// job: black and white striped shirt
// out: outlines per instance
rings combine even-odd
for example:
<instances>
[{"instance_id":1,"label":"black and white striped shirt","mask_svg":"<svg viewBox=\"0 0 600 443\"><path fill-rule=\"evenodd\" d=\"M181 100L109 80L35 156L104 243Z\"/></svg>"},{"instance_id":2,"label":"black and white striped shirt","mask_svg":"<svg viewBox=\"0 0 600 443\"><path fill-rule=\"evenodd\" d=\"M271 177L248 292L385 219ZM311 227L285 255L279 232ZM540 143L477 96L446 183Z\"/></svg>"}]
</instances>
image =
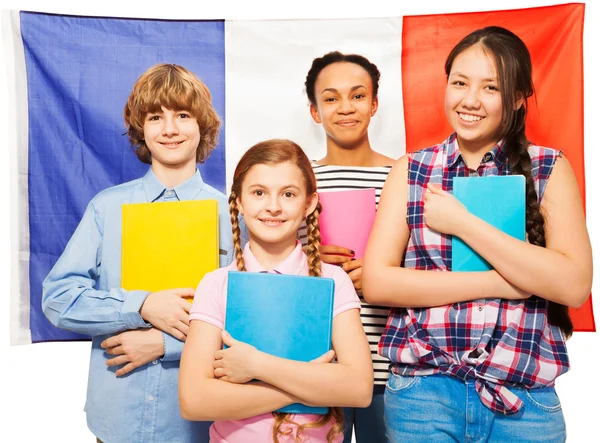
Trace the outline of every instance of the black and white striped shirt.
<instances>
[{"instance_id":1,"label":"black and white striped shirt","mask_svg":"<svg viewBox=\"0 0 600 443\"><path fill-rule=\"evenodd\" d=\"M392 166L372 167L366 167L319 165L312 163L317 181L318 190L342 190L374 188L376 192L376 203L378 204L384 183ZM358 293L361 303L361 320L370 345L374 368L374 374L375 384L381 385L386 384L389 374L389 361L378 354L378 342L386 324L389 312L389 307L375 306L365 302L360 289ZM304 224L299 231L299 238L304 246L307 240L306 228Z\"/></svg>"}]
</instances>

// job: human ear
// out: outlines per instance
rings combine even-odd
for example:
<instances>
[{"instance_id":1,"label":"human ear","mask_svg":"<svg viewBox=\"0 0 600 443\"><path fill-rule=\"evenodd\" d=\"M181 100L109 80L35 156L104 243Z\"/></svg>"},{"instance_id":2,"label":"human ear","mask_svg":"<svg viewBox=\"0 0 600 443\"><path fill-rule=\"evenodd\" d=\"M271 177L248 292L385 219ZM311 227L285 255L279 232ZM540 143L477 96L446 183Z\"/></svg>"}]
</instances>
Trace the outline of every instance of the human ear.
<instances>
[{"instance_id":1,"label":"human ear","mask_svg":"<svg viewBox=\"0 0 600 443\"><path fill-rule=\"evenodd\" d=\"M322 122L321 119L320 115L316 106L311 103L310 106L310 112L311 116L315 122L315 123L319 124Z\"/></svg>"},{"instance_id":2,"label":"human ear","mask_svg":"<svg viewBox=\"0 0 600 443\"><path fill-rule=\"evenodd\" d=\"M520 109L524 102L524 99L522 94L520 93L518 93L516 98L514 106L514 110L517 111Z\"/></svg>"},{"instance_id":3,"label":"human ear","mask_svg":"<svg viewBox=\"0 0 600 443\"><path fill-rule=\"evenodd\" d=\"M315 209L317 205L319 200L318 195L315 191L314 193L307 197L307 199L305 211L305 217L306 217L312 213Z\"/></svg>"},{"instance_id":4,"label":"human ear","mask_svg":"<svg viewBox=\"0 0 600 443\"><path fill-rule=\"evenodd\" d=\"M236 204L238 211L239 214L242 215L243 215L243 207L242 205L240 196L237 196L236 199Z\"/></svg>"},{"instance_id":5,"label":"human ear","mask_svg":"<svg viewBox=\"0 0 600 443\"><path fill-rule=\"evenodd\" d=\"M376 97L372 100L371 111L371 117L373 117L376 113L378 109L378 98Z\"/></svg>"}]
</instances>

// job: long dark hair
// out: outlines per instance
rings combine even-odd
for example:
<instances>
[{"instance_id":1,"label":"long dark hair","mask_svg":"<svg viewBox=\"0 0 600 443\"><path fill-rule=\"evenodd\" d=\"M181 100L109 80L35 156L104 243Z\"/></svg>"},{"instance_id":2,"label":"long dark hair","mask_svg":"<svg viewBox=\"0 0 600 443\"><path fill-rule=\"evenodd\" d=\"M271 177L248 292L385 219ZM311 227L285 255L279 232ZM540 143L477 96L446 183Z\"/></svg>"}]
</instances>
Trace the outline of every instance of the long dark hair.
<instances>
[{"instance_id":1,"label":"long dark hair","mask_svg":"<svg viewBox=\"0 0 600 443\"><path fill-rule=\"evenodd\" d=\"M365 69L371 78L374 100L377 96L379 86L380 72L377 66L361 55L355 54L344 54L338 51L333 51L313 60L311 67L306 77L305 84L306 92L309 100L312 105L316 106L315 85L320 72L326 67L334 63L350 63L358 65Z\"/></svg>"},{"instance_id":2,"label":"long dark hair","mask_svg":"<svg viewBox=\"0 0 600 443\"><path fill-rule=\"evenodd\" d=\"M497 138L505 141L503 149L506 152L510 173L515 175L520 174L526 177L526 230L529 243L542 247L546 247L545 228L545 220L541 212L537 194L531 172L531 161L528 150L530 144L525 135L525 129L527 110L527 101L534 93L530 53L522 40L512 32L502 27L490 26L475 31L465 37L452 49L445 63L445 72L448 77L455 58L464 51L475 45L480 45L487 54L494 59L496 68L502 101L502 124L498 127ZM573 333L573 326L567 306L550 301L548 301L548 320L550 324L560 327L567 337ZM514 104L519 100L523 100L522 105L516 110Z\"/></svg>"}]
</instances>

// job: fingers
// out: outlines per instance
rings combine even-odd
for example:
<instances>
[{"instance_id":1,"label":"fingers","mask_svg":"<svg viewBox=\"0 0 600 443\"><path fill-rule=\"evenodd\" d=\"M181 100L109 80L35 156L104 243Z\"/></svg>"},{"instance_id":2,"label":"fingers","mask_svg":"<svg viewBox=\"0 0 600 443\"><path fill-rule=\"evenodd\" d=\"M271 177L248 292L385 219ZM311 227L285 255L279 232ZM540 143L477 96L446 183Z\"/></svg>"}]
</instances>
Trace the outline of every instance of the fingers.
<instances>
[{"instance_id":1,"label":"fingers","mask_svg":"<svg viewBox=\"0 0 600 443\"><path fill-rule=\"evenodd\" d=\"M105 353L112 355L120 355L125 354L125 352L123 348L123 346L119 345L120 346L116 346L113 348L107 348L105 349Z\"/></svg>"},{"instance_id":2,"label":"fingers","mask_svg":"<svg viewBox=\"0 0 600 443\"><path fill-rule=\"evenodd\" d=\"M321 259L323 262L336 265L348 262L352 260L352 257L348 256L339 255L322 254Z\"/></svg>"},{"instance_id":3,"label":"fingers","mask_svg":"<svg viewBox=\"0 0 600 443\"><path fill-rule=\"evenodd\" d=\"M195 294L195 289L193 288L177 288L172 290L173 293L183 298L188 297L193 297Z\"/></svg>"},{"instance_id":4,"label":"fingers","mask_svg":"<svg viewBox=\"0 0 600 443\"><path fill-rule=\"evenodd\" d=\"M343 247L334 245L321 245L320 248L320 254L341 255L350 256L350 257L354 256L354 251L348 248Z\"/></svg>"},{"instance_id":5,"label":"fingers","mask_svg":"<svg viewBox=\"0 0 600 443\"><path fill-rule=\"evenodd\" d=\"M360 267L348 273L348 275L351 279L353 283L355 289L362 289L362 267Z\"/></svg>"},{"instance_id":6,"label":"fingers","mask_svg":"<svg viewBox=\"0 0 600 443\"><path fill-rule=\"evenodd\" d=\"M236 344L237 344L237 342L227 331L223 330L221 334L222 339L224 344L230 347Z\"/></svg>"},{"instance_id":7,"label":"fingers","mask_svg":"<svg viewBox=\"0 0 600 443\"><path fill-rule=\"evenodd\" d=\"M326 352L326 353L315 359L311 360L311 362L318 363L329 363L333 360L335 356L335 352L332 350L330 350Z\"/></svg>"},{"instance_id":8,"label":"fingers","mask_svg":"<svg viewBox=\"0 0 600 443\"><path fill-rule=\"evenodd\" d=\"M443 190L442 186L438 184L435 184L431 182L428 182L427 187L428 191L429 191L434 194L442 195L447 194L447 192Z\"/></svg>"},{"instance_id":9,"label":"fingers","mask_svg":"<svg viewBox=\"0 0 600 443\"><path fill-rule=\"evenodd\" d=\"M110 367L113 366L117 366L125 364L129 362L130 358L126 355L120 355L116 357L106 360L106 365Z\"/></svg>"},{"instance_id":10,"label":"fingers","mask_svg":"<svg viewBox=\"0 0 600 443\"><path fill-rule=\"evenodd\" d=\"M119 334L108 338L102 342L100 346L105 349L112 348L121 344L121 334Z\"/></svg>"},{"instance_id":11,"label":"fingers","mask_svg":"<svg viewBox=\"0 0 600 443\"><path fill-rule=\"evenodd\" d=\"M115 372L115 375L118 376L122 376L127 374L131 372L138 367L138 366L133 363L129 363Z\"/></svg>"},{"instance_id":12,"label":"fingers","mask_svg":"<svg viewBox=\"0 0 600 443\"><path fill-rule=\"evenodd\" d=\"M164 332L166 332L173 336L175 338L181 341L185 341L186 337L186 335L178 329L172 327L167 329L169 330Z\"/></svg>"},{"instance_id":13,"label":"fingers","mask_svg":"<svg viewBox=\"0 0 600 443\"><path fill-rule=\"evenodd\" d=\"M214 377L220 379L226 376L225 372L223 368L218 368L214 370Z\"/></svg>"},{"instance_id":14,"label":"fingers","mask_svg":"<svg viewBox=\"0 0 600 443\"><path fill-rule=\"evenodd\" d=\"M348 262L346 262L340 265L340 266L344 271L349 272L363 267L363 260L362 258L360 259L354 259Z\"/></svg>"}]
</instances>

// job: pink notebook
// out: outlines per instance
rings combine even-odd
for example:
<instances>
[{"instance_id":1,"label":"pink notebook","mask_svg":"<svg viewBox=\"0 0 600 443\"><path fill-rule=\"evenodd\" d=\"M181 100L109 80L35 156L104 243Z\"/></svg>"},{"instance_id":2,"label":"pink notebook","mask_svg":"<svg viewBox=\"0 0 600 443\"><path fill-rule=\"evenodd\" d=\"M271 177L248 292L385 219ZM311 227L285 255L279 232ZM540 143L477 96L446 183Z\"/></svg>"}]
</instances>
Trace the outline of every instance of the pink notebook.
<instances>
[{"instance_id":1,"label":"pink notebook","mask_svg":"<svg viewBox=\"0 0 600 443\"><path fill-rule=\"evenodd\" d=\"M334 245L349 248L355 252L355 258L363 258L369 235L373 224L376 212L375 188L366 189L346 190L319 192L319 197L322 207L322 211L319 218L322 241L323 245Z\"/></svg>"}]
</instances>

